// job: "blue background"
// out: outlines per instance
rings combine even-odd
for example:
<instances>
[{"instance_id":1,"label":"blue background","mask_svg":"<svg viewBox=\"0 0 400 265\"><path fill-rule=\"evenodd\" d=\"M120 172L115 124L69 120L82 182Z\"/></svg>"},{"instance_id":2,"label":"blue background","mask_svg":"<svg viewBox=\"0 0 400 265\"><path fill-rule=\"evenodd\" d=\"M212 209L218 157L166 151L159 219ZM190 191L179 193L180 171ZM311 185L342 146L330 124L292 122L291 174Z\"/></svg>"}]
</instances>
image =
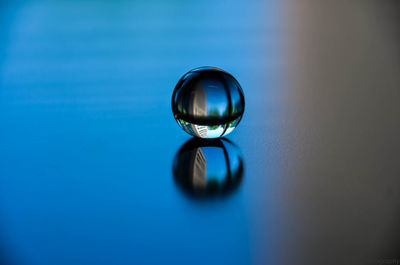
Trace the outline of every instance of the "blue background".
<instances>
[{"instance_id":1,"label":"blue background","mask_svg":"<svg viewBox=\"0 0 400 265\"><path fill-rule=\"evenodd\" d=\"M257 205L253 205L259 169L258 148L270 138L258 128L272 118L264 114L261 121L257 113L271 102L277 80L266 70L279 54L277 33L266 39L263 33L277 15L278 4L274 2L181 1L18 1L1 3L0 64L0 175L0 235L4 264L246 264L252 263L252 244L256 243L251 226L257 216ZM203 201L193 200L183 195L173 182L172 165L174 155L189 137L178 126L173 118L170 103L173 88L181 76L190 69L204 65L218 66L232 73L242 85L246 96L246 112L241 124L229 138L241 149L245 163L244 179L237 192L226 198ZM267 174L274 174L263 157Z\"/></svg>"}]
</instances>

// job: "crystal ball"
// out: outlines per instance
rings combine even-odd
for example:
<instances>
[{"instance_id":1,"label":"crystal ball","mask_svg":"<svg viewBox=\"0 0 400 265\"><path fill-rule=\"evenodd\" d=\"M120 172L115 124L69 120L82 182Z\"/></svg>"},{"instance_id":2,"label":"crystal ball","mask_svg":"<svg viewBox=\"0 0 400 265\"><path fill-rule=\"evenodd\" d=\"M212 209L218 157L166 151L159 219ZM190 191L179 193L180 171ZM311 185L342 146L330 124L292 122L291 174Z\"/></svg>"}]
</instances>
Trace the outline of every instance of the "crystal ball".
<instances>
[{"instance_id":1,"label":"crystal ball","mask_svg":"<svg viewBox=\"0 0 400 265\"><path fill-rule=\"evenodd\" d=\"M174 178L178 187L182 189L187 194L196 197L207 197L222 196L230 194L239 187L243 177L244 165L240 151L233 143L226 139L206 139L190 138L179 150L175 156L173 164L173 170Z\"/></svg>"},{"instance_id":2,"label":"crystal ball","mask_svg":"<svg viewBox=\"0 0 400 265\"><path fill-rule=\"evenodd\" d=\"M239 123L243 115L245 106L244 95L241 87L237 80L230 74L224 70L213 67L201 67L192 70L185 74L178 82L174 90L172 97L172 109L174 117L181 128L186 132L194 136L201 138L217 138L225 136L233 131Z\"/></svg>"}]
</instances>

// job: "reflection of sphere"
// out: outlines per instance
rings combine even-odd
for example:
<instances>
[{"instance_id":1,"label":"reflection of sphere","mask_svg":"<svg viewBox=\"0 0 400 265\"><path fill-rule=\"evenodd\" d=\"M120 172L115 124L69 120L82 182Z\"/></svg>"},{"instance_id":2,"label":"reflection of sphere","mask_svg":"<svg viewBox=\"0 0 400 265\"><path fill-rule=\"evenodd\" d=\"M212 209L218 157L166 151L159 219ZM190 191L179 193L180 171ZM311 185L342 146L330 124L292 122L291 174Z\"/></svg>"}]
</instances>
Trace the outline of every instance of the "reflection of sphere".
<instances>
[{"instance_id":1,"label":"reflection of sphere","mask_svg":"<svg viewBox=\"0 0 400 265\"><path fill-rule=\"evenodd\" d=\"M173 171L174 177L178 185L185 191L192 195L200 196L219 195L223 195L228 193L233 190L240 184L243 174L243 163L238 148L228 140L224 139L207 140L191 139L184 144L179 150L175 157L173 165Z\"/></svg>"},{"instance_id":2,"label":"reflection of sphere","mask_svg":"<svg viewBox=\"0 0 400 265\"><path fill-rule=\"evenodd\" d=\"M220 69L212 67L201 67L190 71L183 76L176 85L172 98L172 108L174 116L181 128L191 135L203 138L216 138L224 136L233 131L239 123L242 117L244 110L244 96L241 87L236 79L228 73Z\"/></svg>"}]
</instances>

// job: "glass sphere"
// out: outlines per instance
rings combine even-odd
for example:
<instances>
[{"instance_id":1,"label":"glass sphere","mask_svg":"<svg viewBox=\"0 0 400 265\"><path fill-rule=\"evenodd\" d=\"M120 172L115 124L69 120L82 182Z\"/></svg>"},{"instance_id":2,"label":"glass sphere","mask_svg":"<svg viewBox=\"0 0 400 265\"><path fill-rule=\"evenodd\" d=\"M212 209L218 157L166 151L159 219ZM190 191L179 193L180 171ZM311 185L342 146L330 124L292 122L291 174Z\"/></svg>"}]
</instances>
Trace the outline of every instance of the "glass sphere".
<instances>
[{"instance_id":1,"label":"glass sphere","mask_svg":"<svg viewBox=\"0 0 400 265\"><path fill-rule=\"evenodd\" d=\"M173 166L173 172L176 183L186 194L196 197L208 197L221 196L229 194L237 188L240 184L243 176L244 168L242 159L238 148L233 143L226 139L216 139L202 140L195 138L190 138L179 150L175 156Z\"/></svg>"},{"instance_id":2,"label":"glass sphere","mask_svg":"<svg viewBox=\"0 0 400 265\"><path fill-rule=\"evenodd\" d=\"M201 67L192 70L185 74L178 82L174 90L172 97L172 111L177 122L183 130L192 135L201 138L216 138L224 136L230 133L236 128L240 121L244 112L244 108L245 104L243 91L237 80L230 74L223 70L213 67Z\"/></svg>"}]
</instances>

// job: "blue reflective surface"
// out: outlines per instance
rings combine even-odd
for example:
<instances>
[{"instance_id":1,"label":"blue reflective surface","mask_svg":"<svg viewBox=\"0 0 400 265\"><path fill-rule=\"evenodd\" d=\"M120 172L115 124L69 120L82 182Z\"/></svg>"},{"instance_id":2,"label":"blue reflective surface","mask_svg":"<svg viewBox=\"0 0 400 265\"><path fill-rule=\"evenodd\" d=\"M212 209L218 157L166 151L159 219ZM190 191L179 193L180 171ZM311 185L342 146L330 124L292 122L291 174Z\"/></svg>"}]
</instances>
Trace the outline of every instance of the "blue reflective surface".
<instances>
[{"instance_id":1,"label":"blue reflective surface","mask_svg":"<svg viewBox=\"0 0 400 265\"><path fill-rule=\"evenodd\" d=\"M231 142L223 138L224 139L206 140L192 139L186 142L179 150L175 156L173 164L173 173L177 184L184 191L195 198L205 199L219 197L227 196L236 190L242 181L244 168L243 161L238 148Z\"/></svg>"},{"instance_id":2,"label":"blue reflective surface","mask_svg":"<svg viewBox=\"0 0 400 265\"><path fill-rule=\"evenodd\" d=\"M268 221L258 211L272 208L264 197L274 181L274 154L259 148L274 139L274 130L265 135L273 114L264 114L262 120L256 114L268 107L274 113L273 95L278 82L269 66L279 53L279 39L272 30L269 40L263 36L279 9L275 2L241 1L230 2L200 1L95 1L2 1L0 5L0 223L0 257L3 264L38 265L75 264L251 264L263 258L263 247L269 244ZM246 113L240 125L228 138L242 151L246 170L240 186L227 198L202 202L186 198L175 184L171 169L175 154L190 137L176 126L171 114L170 101L173 89L181 74L199 65L214 65L227 70L240 80L246 91Z\"/></svg>"}]
</instances>

